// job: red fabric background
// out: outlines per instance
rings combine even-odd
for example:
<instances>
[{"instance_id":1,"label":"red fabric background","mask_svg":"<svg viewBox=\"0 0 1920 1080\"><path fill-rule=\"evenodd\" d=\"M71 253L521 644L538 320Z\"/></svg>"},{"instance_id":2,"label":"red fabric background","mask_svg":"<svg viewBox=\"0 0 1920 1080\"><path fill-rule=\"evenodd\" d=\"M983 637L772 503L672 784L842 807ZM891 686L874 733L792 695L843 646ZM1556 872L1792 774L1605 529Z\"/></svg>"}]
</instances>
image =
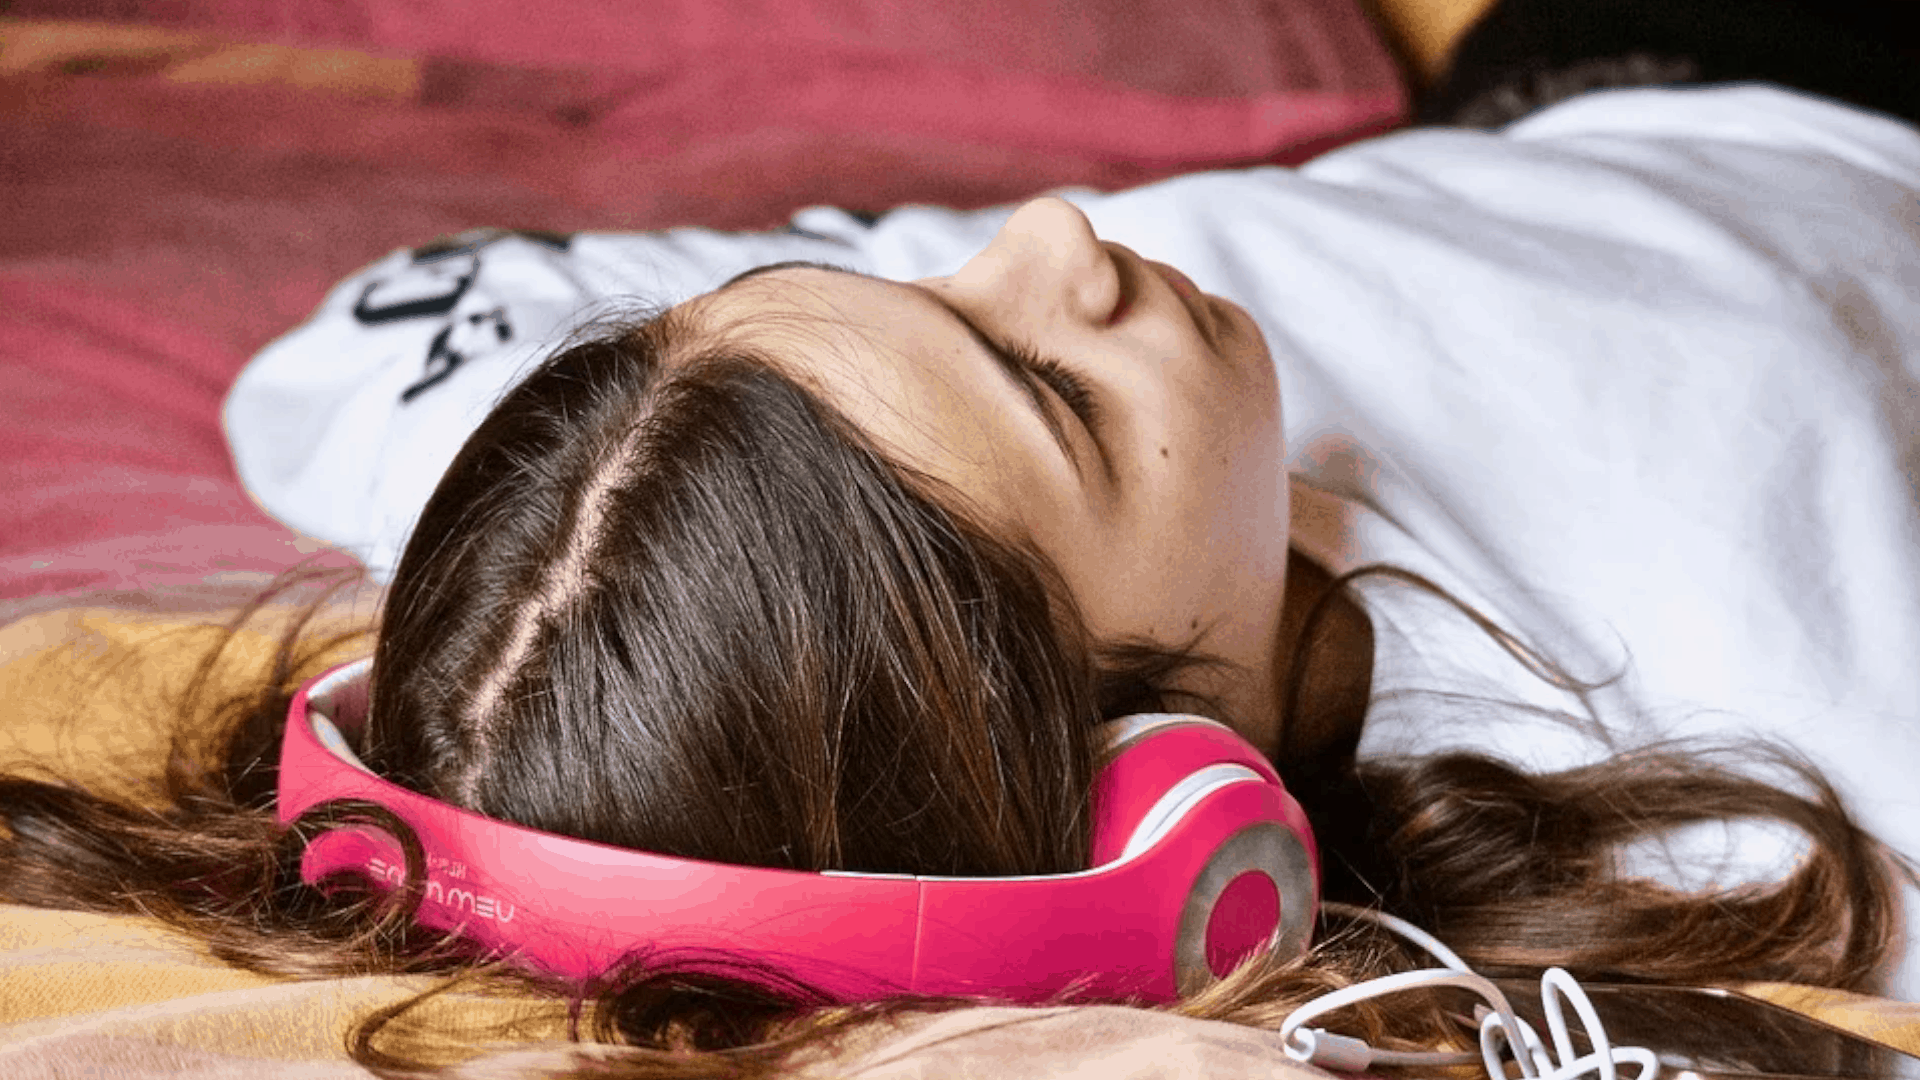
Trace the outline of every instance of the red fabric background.
<instances>
[{"instance_id":1,"label":"red fabric background","mask_svg":"<svg viewBox=\"0 0 1920 1080\"><path fill-rule=\"evenodd\" d=\"M404 102L284 87L183 84L156 70L85 67L0 78L0 598L51 600L102 589L149 600L159 591L249 590L304 555L292 535L253 506L235 479L217 420L225 388L254 351L310 313L328 285L387 251L471 227L642 229L688 224L766 229L809 203L877 210L909 201L987 206L1067 183L1116 188L1198 168L1266 160L1290 162L1401 121L1405 97L1386 53L1348 0L1217 4L1216 20L1196 6L944 0L939 4L801 0L573 5L564 18L514 3L487 7L204 3L143 3L14 3L10 14L131 19L312 43L334 42L422 56L417 96Z\"/></svg>"}]
</instances>

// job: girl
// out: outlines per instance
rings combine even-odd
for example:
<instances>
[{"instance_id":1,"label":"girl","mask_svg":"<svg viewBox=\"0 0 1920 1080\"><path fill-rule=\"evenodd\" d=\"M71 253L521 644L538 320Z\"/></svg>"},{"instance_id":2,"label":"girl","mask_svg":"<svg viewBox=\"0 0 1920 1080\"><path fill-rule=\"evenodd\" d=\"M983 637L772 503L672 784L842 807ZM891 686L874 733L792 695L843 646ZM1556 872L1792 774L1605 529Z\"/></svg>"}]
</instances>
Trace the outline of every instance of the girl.
<instances>
[{"instance_id":1,"label":"girl","mask_svg":"<svg viewBox=\"0 0 1920 1080\"><path fill-rule=\"evenodd\" d=\"M1904 792L1920 690L1915 416L1920 136L1892 119L1767 87L1589 95L1495 135L1416 131L1325 157L1306 170L1205 174L1110 197L1080 192L974 216L904 210L846 243L877 275L813 264L768 265L652 317L595 330L519 376L457 449L407 532L374 636L371 720L356 751L376 773L488 816L624 847L756 866L958 875L1056 874L1084 867L1096 722L1166 708L1222 719L1273 760L1316 823L1330 898L1383 908L1426 926L1478 967L1668 981L1785 980L1912 996L1914 965L1898 946L1897 860L1855 825L1825 774L1894 849L1920 850ZM272 762L305 645L290 633L273 674L229 711L217 754L176 756L157 820L57 785L6 780L0 891L17 903L150 912L195 930L231 961L291 974L462 968L458 950L398 919L376 898L327 900L297 882L298 848L274 827ZM767 1071L871 1016L948 1004L902 1000L850 1010L724 978L645 966L555 993L600 997L595 1033L636 1047L610 1059L631 1075ZM1330 925L1308 960L1262 955L1178 1007L1190 1015L1268 1025L1329 988L1409 962L1370 934ZM1364 1008L1344 1028L1389 1046L1458 1038L1437 1007ZM1700 737L1758 734L1785 748L1722 754Z\"/></svg>"}]
</instances>

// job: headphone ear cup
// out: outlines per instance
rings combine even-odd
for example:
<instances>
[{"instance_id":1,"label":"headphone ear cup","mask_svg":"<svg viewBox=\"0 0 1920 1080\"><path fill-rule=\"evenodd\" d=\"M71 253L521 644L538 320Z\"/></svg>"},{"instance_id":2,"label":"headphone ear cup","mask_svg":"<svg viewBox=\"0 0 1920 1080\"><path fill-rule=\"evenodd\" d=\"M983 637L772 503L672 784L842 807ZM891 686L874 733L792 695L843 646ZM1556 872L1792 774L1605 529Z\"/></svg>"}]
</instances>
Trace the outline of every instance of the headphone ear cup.
<instances>
[{"instance_id":1,"label":"headphone ear cup","mask_svg":"<svg viewBox=\"0 0 1920 1080\"><path fill-rule=\"evenodd\" d=\"M1217 814L1240 820L1209 855L1182 902L1171 955L1176 985L1182 995L1196 991L1269 943L1289 956L1306 950L1318 902L1317 853L1304 815L1264 756L1229 728L1206 718L1174 714L1140 714L1103 724L1104 747L1092 794L1093 838L1090 866L1097 867L1144 853L1192 815Z\"/></svg>"},{"instance_id":2,"label":"headphone ear cup","mask_svg":"<svg viewBox=\"0 0 1920 1080\"><path fill-rule=\"evenodd\" d=\"M1318 876L1314 858L1296 830L1278 821L1265 820L1241 828L1216 849L1192 887L1183 906L1174 951L1175 982L1181 996L1192 994L1233 970L1250 955L1267 948L1285 956L1301 955L1310 943L1318 902Z\"/></svg>"}]
</instances>

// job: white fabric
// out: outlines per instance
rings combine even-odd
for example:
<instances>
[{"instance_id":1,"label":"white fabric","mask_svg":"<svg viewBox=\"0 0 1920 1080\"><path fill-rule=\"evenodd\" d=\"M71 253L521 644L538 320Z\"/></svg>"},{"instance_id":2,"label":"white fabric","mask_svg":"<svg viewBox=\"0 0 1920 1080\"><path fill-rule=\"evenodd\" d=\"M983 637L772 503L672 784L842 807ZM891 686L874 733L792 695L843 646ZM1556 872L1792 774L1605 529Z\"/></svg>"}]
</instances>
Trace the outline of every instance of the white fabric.
<instances>
[{"instance_id":1,"label":"white fabric","mask_svg":"<svg viewBox=\"0 0 1920 1080\"><path fill-rule=\"evenodd\" d=\"M1920 431L1920 133L1880 115L1764 86L1589 93L1496 133L1412 129L1329 154L1302 168L1203 173L1116 195L1070 191L1103 236L1183 269L1204 289L1237 299L1260 320L1280 369L1298 498L1297 541L1336 569L1382 560L1422 572L1583 678L1625 675L1584 704L1532 677L1461 615L1401 584L1363 584L1381 645L1362 753L1376 755L1480 747L1541 767L1569 764L1663 735L1766 733L1790 741L1830 771L1870 829L1907 853L1920 849ZM343 286L312 321L264 353L235 386L226 417L243 478L268 510L311 535L350 547L383 571L455 444L535 348L537 332L447 381L466 384L434 413L396 408L396 391L419 377L426 331L380 339L343 317L367 281L406 263L400 253ZM909 207L866 229L840 216L832 240L691 233L575 242L579 260L608 251L603 276L569 278L570 260L549 256L475 303L518 311L515 289L550 296L548 328L606 288L664 288L651 298L677 300L752 262L803 254L901 279L950 272L987 242L1010 208L968 213ZM1475 695L1598 720L1597 730L1446 696ZM1920 960L1910 954L1886 990L1920 1001ZM1741 859L1780 855L1765 836L1738 834Z\"/></svg>"}]
</instances>

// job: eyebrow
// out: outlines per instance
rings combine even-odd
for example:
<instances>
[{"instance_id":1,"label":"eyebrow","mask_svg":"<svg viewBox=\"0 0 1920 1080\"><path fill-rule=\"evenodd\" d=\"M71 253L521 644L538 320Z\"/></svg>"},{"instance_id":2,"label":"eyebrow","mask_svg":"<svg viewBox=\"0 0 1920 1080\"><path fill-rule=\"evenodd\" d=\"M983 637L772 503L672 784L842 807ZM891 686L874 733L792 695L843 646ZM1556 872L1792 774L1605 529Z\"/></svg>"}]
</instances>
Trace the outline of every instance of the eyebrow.
<instances>
[{"instance_id":1,"label":"eyebrow","mask_svg":"<svg viewBox=\"0 0 1920 1080\"><path fill-rule=\"evenodd\" d=\"M931 290L913 289L917 293L928 296L964 327L977 344L995 360L997 365L1012 383L1029 401L1035 414L1044 424L1063 455L1080 473L1082 466L1063 425L1046 402L1030 373L987 336L970 319ZM714 291L723 291L743 281L775 271L791 269L810 269L850 275L874 281L892 283L877 276L840 265L810 260L788 260L752 267L731 277Z\"/></svg>"}]
</instances>

